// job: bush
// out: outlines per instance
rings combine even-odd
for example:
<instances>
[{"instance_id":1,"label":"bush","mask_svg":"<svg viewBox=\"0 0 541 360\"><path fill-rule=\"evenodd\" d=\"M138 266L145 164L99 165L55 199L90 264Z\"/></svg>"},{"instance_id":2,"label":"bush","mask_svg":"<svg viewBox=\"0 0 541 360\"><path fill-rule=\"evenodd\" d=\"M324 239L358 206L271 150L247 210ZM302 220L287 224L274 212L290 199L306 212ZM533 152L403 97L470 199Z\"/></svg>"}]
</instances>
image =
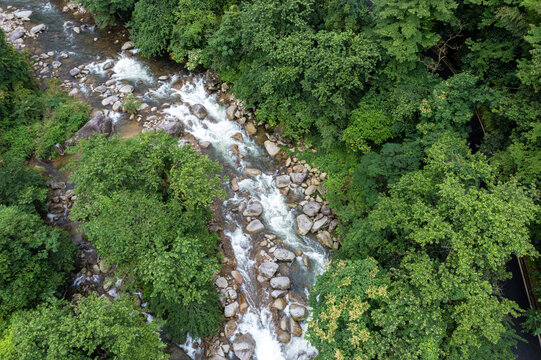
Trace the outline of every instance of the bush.
<instances>
[{"instance_id":1,"label":"bush","mask_svg":"<svg viewBox=\"0 0 541 360\"><path fill-rule=\"evenodd\" d=\"M29 308L34 306L44 299L56 294L59 289L66 284L69 273L73 268L73 260L76 246L63 231L46 226L38 216L27 212L16 206L10 206L0 205L0 318L6 318L16 310Z\"/></svg>"},{"instance_id":2,"label":"bush","mask_svg":"<svg viewBox=\"0 0 541 360\"><path fill-rule=\"evenodd\" d=\"M142 287L145 297L150 300L151 308L158 314L167 318L166 329L173 340L183 340L188 332L195 336L211 336L217 329L221 320L218 296L212 285L213 274L219 271L220 267L216 258L218 237L206 230L206 220L209 214L207 208L216 196L222 195L221 180L217 175L218 165L207 158L199 155L187 146L179 147L176 139L162 132L151 132L127 139L97 137L80 143L81 154L72 177L78 199L72 211L72 219L84 222L82 229L94 244L100 256L108 263L117 264L118 272L127 279L130 287L134 289ZM204 313L204 320L194 318ZM190 316L186 316L186 308L191 309Z\"/></svg>"},{"instance_id":3,"label":"bush","mask_svg":"<svg viewBox=\"0 0 541 360\"><path fill-rule=\"evenodd\" d=\"M126 294L110 303L107 298L91 295L80 300L75 308L68 303L59 300L40 305L37 310L17 313L12 319L9 327L0 339L0 354L4 360L29 360L33 359L54 360L59 359L66 360L97 359L150 360L148 359L164 360L169 357L163 353L164 345L160 339L156 323L147 323L136 308L133 299Z\"/></svg>"}]
</instances>

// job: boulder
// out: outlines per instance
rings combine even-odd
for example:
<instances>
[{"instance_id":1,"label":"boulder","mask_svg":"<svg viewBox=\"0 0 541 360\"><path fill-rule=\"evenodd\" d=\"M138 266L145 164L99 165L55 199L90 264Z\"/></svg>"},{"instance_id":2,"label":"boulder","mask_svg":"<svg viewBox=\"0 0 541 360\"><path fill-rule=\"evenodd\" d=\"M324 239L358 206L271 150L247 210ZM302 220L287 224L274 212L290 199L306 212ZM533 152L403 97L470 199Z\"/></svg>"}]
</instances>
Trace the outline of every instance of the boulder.
<instances>
[{"instance_id":1,"label":"boulder","mask_svg":"<svg viewBox=\"0 0 541 360\"><path fill-rule=\"evenodd\" d=\"M253 168L247 167L244 170L246 174L246 175L251 176L257 176L262 174L261 170Z\"/></svg>"},{"instance_id":2,"label":"boulder","mask_svg":"<svg viewBox=\"0 0 541 360\"><path fill-rule=\"evenodd\" d=\"M321 208L321 204L317 203L319 202L308 201L303 205L302 209L303 213L310 217L312 217L316 216L319 212Z\"/></svg>"},{"instance_id":3,"label":"boulder","mask_svg":"<svg viewBox=\"0 0 541 360\"><path fill-rule=\"evenodd\" d=\"M69 96L74 96L80 92L78 88L74 88L69 92Z\"/></svg>"},{"instance_id":4,"label":"boulder","mask_svg":"<svg viewBox=\"0 0 541 360\"><path fill-rule=\"evenodd\" d=\"M31 28L30 31L31 35L35 35L40 32L43 31L45 31L47 27L46 26L45 24L40 24Z\"/></svg>"},{"instance_id":5,"label":"boulder","mask_svg":"<svg viewBox=\"0 0 541 360\"><path fill-rule=\"evenodd\" d=\"M199 104L195 104L191 106L190 105L190 110L192 113L194 115L201 120L205 118L207 115L207 111L205 107L203 105Z\"/></svg>"},{"instance_id":6,"label":"boulder","mask_svg":"<svg viewBox=\"0 0 541 360\"><path fill-rule=\"evenodd\" d=\"M256 134L257 133L257 129L253 123L251 122L247 122L245 126L245 129L248 135L252 136Z\"/></svg>"},{"instance_id":7,"label":"boulder","mask_svg":"<svg viewBox=\"0 0 541 360\"><path fill-rule=\"evenodd\" d=\"M258 267L259 273L260 275L266 278L271 278L275 274L278 269L279 265L273 262L264 262Z\"/></svg>"},{"instance_id":8,"label":"boulder","mask_svg":"<svg viewBox=\"0 0 541 360\"><path fill-rule=\"evenodd\" d=\"M117 95L114 95L107 97L101 101L103 106L107 106L113 104L120 99L118 97Z\"/></svg>"},{"instance_id":9,"label":"boulder","mask_svg":"<svg viewBox=\"0 0 541 360\"><path fill-rule=\"evenodd\" d=\"M121 101L117 101L113 104L112 109L114 112L118 112L121 108L122 107L122 103Z\"/></svg>"},{"instance_id":10,"label":"boulder","mask_svg":"<svg viewBox=\"0 0 541 360\"><path fill-rule=\"evenodd\" d=\"M230 120L234 120L236 111L237 111L237 107L236 105L232 105L228 107L226 111L226 115L229 121Z\"/></svg>"},{"instance_id":11,"label":"boulder","mask_svg":"<svg viewBox=\"0 0 541 360\"><path fill-rule=\"evenodd\" d=\"M252 234L257 233L264 230L265 228L261 221L257 219L256 219L254 220L253 220L247 225L246 230L248 233Z\"/></svg>"},{"instance_id":12,"label":"boulder","mask_svg":"<svg viewBox=\"0 0 541 360\"><path fill-rule=\"evenodd\" d=\"M333 242L330 234L328 231L324 231L322 232L317 234L316 237L320 243L327 247L332 248L333 246Z\"/></svg>"},{"instance_id":13,"label":"boulder","mask_svg":"<svg viewBox=\"0 0 541 360\"><path fill-rule=\"evenodd\" d=\"M239 305L237 301L225 306L224 311L224 315L226 318L230 318L235 316L237 313L239 309Z\"/></svg>"},{"instance_id":14,"label":"boulder","mask_svg":"<svg viewBox=\"0 0 541 360\"><path fill-rule=\"evenodd\" d=\"M307 310L304 306L296 304L291 304L289 307L289 311L291 318L292 318L296 321L302 321L306 319L308 315L308 311Z\"/></svg>"},{"instance_id":15,"label":"boulder","mask_svg":"<svg viewBox=\"0 0 541 360\"><path fill-rule=\"evenodd\" d=\"M81 137L87 139L91 136L97 134L105 134L110 135L113 130L113 123L111 119L103 114L100 110L94 114L94 115L77 133L77 137Z\"/></svg>"},{"instance_id":16,"label":"boulder","mask_svg":"<svg viewBox=\"0 0 541 360\"><path fill-rule=\"evenodd\" d=\"M100 85L98 86L92 91L100 93L101 94L106 92L107 91L107 87L104 85Z\"/></svg>"},{"instance_id":17,"label":"boulder","mask_svg":"<svg viewBox=\"0 0 541 360\"><path fill-rule=\"evenodd\" d=\"M318 231L324 226L328 223L329 220L327 216L323 216L323 217L315 221L314 222L311 231L312 233L316 233Z\"/></svg>"},{"instance_id":18,"label":"boulder","mask_svg":"<svg viewBox=\"0 0 541 360\"><path fill-rule=\"evenodd\" d=\"M279 188L284 188L288 187L291 181L291 179L289 175L280 175L275 178L276 186Z\"/></svg>"},{"instance_id":19,"label":"boulder","mask_svg":"<svg viewBox=\"0 0 541 360\"><path fill-rule=\"evenodd\" d=\"M135 46L134 42L132 41L128 41L124 43L121 48L122 51L127 50L133 49Z\"/></svg>"},{"instance_id":20,"label":"boulder","mask_svg":"<svg viewBox=\"0 0 541 360\"><path fill-rule=\"evenodd\" d=\"M317 186L315 185L311 185L305 190L304 194L310 196L316 192L317 190Z\"/></svg>"},{"instance_id":21,"label":"boulder","mask_svg":"<svg viewBox=\"0 0 541 360\"><path fill-rule=\"evenodd\" d=\"M291 317L289 320L289 325L290 331L293 336L300 337L302 336L302 329L300 325Z\"/></svg>"},{"instance_id":22,"label":"boulder","mask_svg":"<svg viewBox=\"0 0 541 360\"><path fill-rule=\"evenodd\" d=\"M233 342L233 350L236 356L241 360L250 360L254 354L255 348L255 342L253 338L250 334L244 334L237 337Z\"/></svg>"},{"instance_id":23,"label":"boulder","mask_svg":"<svg viewBox=\"0 0 541 360\"><path fill-rule=\"evenodd\" d=\"M231 187L234 192L236 192L239 190L238 181L238 180L235 176L231 181Z\"/></svg>"},{"instance_id":24,"label":"boulder","mask_svg":"<svg viewBox=\"0 0 541 360\"><path fill-rule=\"evenodd\" d=\"M273 289L277 289L282 290L289 289L291 285L290 279L287 277L281 276L283 277L277 277L273 278L270 280L270 284Z\"/></svg>"},{"instance_id":25,"label":"boulder","mask_svg":"<svg viewBox=\"0 0 541 360\"><path fill-rule=\"evenodd\" d=\"M14 41L24 36L24 30L20 29L17 29L13 31L9 37L9 39L10 41Z\"/></svg>"},{"instance_id":26,"label":"boulder","mask_svg":"<svg viewBox=\"0 0 541 360\"><path fill-rule=\"evenodd\" d=\"M274 298L284 297L287 293L287 291L283 290L274 290L271 292L271 296Z\"/></svg>"},{"instance_id":27,"label":"boulder","mask_svg":"<svg viewBox=\"0 0 541 360\"><path fill-rule=\"evenodd\" d=\"M224 328L224 332L226 337L229 338L233 336L237 326L236 322L232 319L231 319L225 324Z\"/></svg>"},{"instance_id":28,"label":"boulder","mask_svg":"<svg viewBox=\"0 0 541 360\"><path fill-rule=\"evenodd\" d=\"M293 261L295 258L295 254L292 252L286 249L276 249L274 253L276 260L281 261Z\"/></svg>"},{"instance_id":29,"label":"boulder","mask_svg":"<svg viewBox=\"0 0 541 360\"><path fill-rule=\"evenodd\" d=\"M280 151L280 148L273 142L269 140L266 140L264 143L265 148L270 156L273 157L277 155Z\"/></svg>"},{"instance_id":30,"label":"boulder","mask_svg":"<svg viewBox=\"0 0 541 360\"><path fill-rule=\"evenodd\" d=\"M277 336L278 340L283 343L289 343L290 341L290 335L287 331L279 330Z\"/></svg>"},{"instance_id":31,"label":"boulder","mask_svg":"<svg viewBox=\"0 0 541 360\"><path fill-rule=\"evenodd\" d=\"M162 119L156 126L156 130L160 130L165 132L175 137L179 136L181 131L181 127L180 122L175 121L170 119Z\"/></svg>"},{"instance_id":32,"label":"boulder","mask_svg":"<svg viewBox=\"0 0 541 360\"><path fill-rule=\"evenodd\" d=\"M15 16L20 19L28 18L33 15L33 12L29 10L19 10L14 13Z\"/></svg>"},{"instance_id":33,"label":"boulder","mask_svg":"<svg viewBox=\"0 0 541 360\"><path fill-rule=\"evenodd\" d=\"M228 281L223 277L218 277L215 282L216 286L220 288L226 288L228 285Z\"/></svg>"},{"instance_id":34,"label":"boulder","mask_svg":"<svg viewBox=\"0 0 541 360\"><path fill-rule=\"evenodd\" d=\"M280 297L275 299L272 305L272 309L273 308L280 311L284 310L287 304L286 300L282 297Z\"/></svg>"},{"instance_id":35,"label":"boulder","mask_svg":"<svg viewBox=\"0 0 541 360\"><path fill-rule=\"evenodd\" d=\"M307 174L305 173L307 172L294 172L290 174L291 180L293 182L297 184L298 184L302 183L305 179Z\"/></svg>"},{"instance_id":36,"label":"boulder","mask_svg":"<svg viewBox=\"0 0 541 360\"><path fill-rule=\"evenodd\" d=\"M296 220L297 224L298 231L297 231L299 235L306 235L311 229L313 225L312 221L311 220L307 215L304 214L300 214L302 215L297 216Z\"/></svg>"},{"instance_id":37,"label":"boulder","mask_svg":"<svg viewBox=\"0 0 541 360\"><path fill-rule=\"evenodd\" d=\"M243 283L243 279L242 275L239 271L235 270L234 269L231 273L232 277L234 278L235 282L237 285L241 285Z\"/></svg>"},{"instance_id":38,"label":"boulder","mask_svg":"<svg viewBox=\"0 0 541 360\"><path fill-rule=\"evenodd\" d=\"M112 61L106 61L103 66L103 70L108 70L113 68L114 66L114 62Z\"/></svg>"},{"instance_id":39,"label":"boulder","mask_svg":"<svg viewBox=\"0 0 541 360\"><path fill-rule=\"evenodd\" d=\"M257 201L256 201L249 203L243 213L243 216L247 217L247 216L251 217L255 217L260 216L263 211L263 208L261 203Z\"/></svg>"},{"instance_id":40,"label":"boulder","mask_svg":"<svg viewBox=\"0 0 541 360\"><path fill-rule=\"evenodd\" d=\"M123 85L119 90L120 93L127 94L132 93L134 91L134 87L132 85L126 84L127 85Z\"/></svg>"},{"instance_id":41,"label":"boulder","mask_svg":"<svg viewBox=\"0 0 541 360\"><path fill-rule=\"evenodd\" d=\"M82 71L79 68L75 67L76 68L72 68L69 72L69 74L73 77L74 77L80 73Z\"/></svg>"}]
</instances>

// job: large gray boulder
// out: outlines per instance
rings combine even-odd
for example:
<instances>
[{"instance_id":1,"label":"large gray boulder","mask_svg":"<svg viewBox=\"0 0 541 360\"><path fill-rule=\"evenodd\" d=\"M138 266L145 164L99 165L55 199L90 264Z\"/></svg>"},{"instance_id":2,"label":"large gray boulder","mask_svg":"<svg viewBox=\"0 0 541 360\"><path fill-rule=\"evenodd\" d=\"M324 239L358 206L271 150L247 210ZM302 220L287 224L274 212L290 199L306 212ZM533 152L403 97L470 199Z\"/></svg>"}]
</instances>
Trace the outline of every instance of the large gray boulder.
<instances>
[{"instance_id":1,"label":"large gray boulder","mask_svg":"<svg viewBox=\"0 0 541 360\"><path fill-rule=\"evenodd\" d=\"M275 274L278 269L279 265L273 262L263 262L258 268L260 275L266 278L271 278Z\"/></svg>"},{"instance_id":2,"label":"large gray boulder","mask_svg":"<svg viewBox=\"0 0 541 360\"><path fill-rule=\"evenodd\" d=\"M87 139L91 136L99 134L105 134L110 135L113 131L113 123L111 119L103 114L101 111L97 111L93 116L77 133L76 138L82 138Z\"/></svg>"},{"instance_id":3,"label":"large gray boulder","mask_svg":"<svg viewBox=\"0 0 541 360\"><path fill-rule=\"evenodd\" d=\"M233 350L236 356L241 360L250 360L254 354L255 348L255 342L253 338L250 334L244 334L238 336L233 342Z\"/></svg>"},{"instance_id":4,"label":"large gray boulder","mask_svg":"<svg viewBox=\"0 0 541 360\"><path fill-rule=\"evenodd\" d=\"M14 14L17 18L22 19L28 18L33 15L33 12L29 10L18 10L20 11L16 11Z\"/></svg>"},{"instance_id":5,"label":"large gray boulder","mask_svg":"<svg viewBox=\"0 0 541 360\"><path fill-rule=\"evenodd\" d=\"M200 119L202 120L203 119L207 116L207 111L205 107L203 105L199 104L193 104L195 105L190 106L190 110L192 113L194 115Z\"/></svg>"},{"instance_id":6,"label":"large gray boulder","mask_svg":"<svg viewBox=\"0 0 541 360\"><path fill-rule=\"evenodd\" d=\"M298 184L302 183L305 179L307 174L306 172L294 172L290 174L291 180L293 182Z\"/></svg>"},{"instance_id":7,"label":"large gray boulder","mask_svg":"<svg viewBox=\"0 0 541 360\"><path fill-rule=\"evenodd\" d=\"M124 43L121 48L122 51L127 50L133 49L135 45L133 41L128 41Z\"/></svg>"},{"instance_id":8,"label":"large gray boulder","mask_svg":"<svg viewBox=\"0 0 541 360\"><path fill-rule=\"evenodd\" d=\"M236 111L237 111L237 107L236 105L232 105L228 107L226 111L226 115L229 121L230 120L234 120Z\"/></svg>"},{"instance_id":9,"label":"large gray boulder","mask_svg":"<svg viewBox=\"0 0 541 360\"><path fill-rule=\"evenodd\" d=\"M43 31L45 31L47 27L46 26L45 24L40 24L31 28L30 31L31 35L35 35L40 32Z\"/></svg>"},{"instance_id":10,"label":"large gray boulder","mask_svg":"<svg viewBox=\"0 0 541 360\"><path fill-rule=\"evenodd\" d=\"M320 204L317 202L312 201L308 201L303 207L302 209L303 213L310 217L312 217L316 216L319 212L321 208L321 204Z\"/></svg>"},{"instance_id":11,"label":"large gray boulder","mask_svg":"<svg viewBox=\"0 0 541 360\"><path fill-rule=\"evenodd\" d=\"M181 131L181 126L179 122L173 120L167 119L163 119L157 124L156 129L167 133L175 137L179 136L179 135Z\"/></svg>"},{"instance_id":12,"label":"large gray boulder","mask_svg":"<svg viewBox=\"0 0 541 360\"><path fill-rule=\"evenodd\" d=\"M291 181L291 180L289 175L281 175L276 177L275 181L278 188L284 188L289 186Z\"/></svg>"},{"instance_id":13,"label":"large gray boulder","mask_svg":"<svg viewBox=\"0 0 541 360\"><path fill-rule=\"evenodd\" d=\"M10 42L11 41L14 41L24 36L25 31L21 29L17 29L13 31L9 37Z\"/></svg>"},{"instance_id":14,"label":"large gray boulder","mask_svg":"<svg viewBox=\"0 0 541 360\"><path fill-rule=\"evenodd\" d=\"M273 142L269 140L266 140L264 143L265 148L270 156L273 157L277 155L280 151L280 148Z\"/></svg>"},{"instance_id":15,"label":"large gray boulder","mask_svg":"<svg viewBox=\"0 0 541 360\"><path fill-rule=\"evenodd\" d=\"M291 285L290 279L287 277L283 276L281 277L277 277L273 278L270 280L270 284L273 289L278 289L282 290L289 289Z\"/></svg>"},{"instance_id":16,"label":"large gray boulder","mask_svg":"<svg viewBox=\"0 0 541 360\"><path fill-rule=\"evenodd\" d=\"M263 208L261 203L257 201L256 201L249 203L242 215L246 217L248 216L252 217L256 217L260 215L263 211Z\"/></svg>"},{"instance_id":17,"label":"large gray boulder","mask_svg":"<svg viewBox=\"0 0 541 360\"><path fill-rule=\"evenodd\" d=\"M314 222L311 231L312 233L316 233L318 231L329 222L329 218L327 216L323 216L323 217L319 219Z\"/></svg>"},{"instance_id":18,"label":"large gray boulder","mask_svg":"<svg viewBox=\"0 0 541 360\"><path fill-rule=\"evenodd\" d=\"M257 219L256 219L254 220L253 220L247 225L246 230L247 232L252 234L257 233L264 230L265 228L261 221Z\"/></svg>"},{"instance_id":19,"label":"large gray boulder","mask_svg":"<svg viewBox=\"0 0 541 360\"><path fill-rule=\"evenodd\" d=\"M246 167L244 170L246 174L246 175L251 176L257 176L262 174L261 170L254 168Z\"/></svg>"},{"instance_id":20,"label":"large gray boulder","mask_svg":"<svg viewBox=\"0 0 541 360\"><path fill-rule=\"evenodd\" d=\"M320 243L327 247L331 248L333 247L333 243L332 238L329 232L327 231L322 231L316 235L316 237Z\"/></svg>"},{"instance_id":21,"label":"large gray boulder","mask_svg":"<svg viewBox=\"0 0 541 360\"><path fill-rule=\"evenodd\" d=\"M293 261L295 258L295 254L292 252L286 249L281 249L281 248L275 250L274 255L277 261Z\"/></svg>"},{"instance_id":22,"label":"large gray boulder","mask_svg":"<svg viewBox=\"0 0 541 360\"><path fill-rule=\"evenodd\" d=\"M291 304L289 308L290 316L296 321L302 321L306 319L308 315L308 313L307 309L303 306L296 304Z\"/></svg>"},{"instance_id":23,"label":"large gray boulder","mask_svg":"<svg viewBox=\"0 0 541 360\"><path fill-rule=\"evenodd\" d=\"M302 215L297 216L296 220L297 224L298 232L299 235L306 235L311 229L313 224L310 218L306 215L304 214L300 214Z\"/></svg>"},{"instance_id":24,"label":"large gray boulder","mask_svg":"<svg viewBox=\"0 0 541 360\"><path fill-rule=\"evenodd\" d=\"M235 301L235 302L232 303L224 307L224 316L227 318L234 317L237 313L239 309L239 303Z\"/></svg>"}]
</instances>

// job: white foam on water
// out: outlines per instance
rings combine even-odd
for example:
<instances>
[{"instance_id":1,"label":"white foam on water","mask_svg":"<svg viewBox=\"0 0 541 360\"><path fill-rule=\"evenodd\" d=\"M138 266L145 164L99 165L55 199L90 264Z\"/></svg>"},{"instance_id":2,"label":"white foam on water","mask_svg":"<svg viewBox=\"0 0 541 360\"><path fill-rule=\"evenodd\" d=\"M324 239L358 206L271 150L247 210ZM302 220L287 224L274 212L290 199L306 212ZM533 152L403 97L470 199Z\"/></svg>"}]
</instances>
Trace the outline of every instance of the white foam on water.
<instances>
[{"instance_id":1,"label":"white foam on water","mask_svg":"<svg viewBox=\"0 0 541 360\"><path fill-rule=\"evenodd\" d=\"M150 72L149 68L133 57L127 57L122 55L116 62L112 70L116 73L111 77L117 81L126 80L135 83L140 80L148 85L154 83L154 79Z\"/></svg>"},{"instance_id":2,"label":"white foam on water","mask_svg":"<svg viewBox=\"0 0 541 360\"><path fill-rule=\"evenodd\" d=\"M195 359L197 355L202 354L203 350L202 349L199 345L201 344L201 339L199 338L192 338L190 334L188 332L187 337L185 343L177 346L183 350L191 359ZM193 348L196 342L198 344L197 348Z\"/></svg>"}]
</instances>

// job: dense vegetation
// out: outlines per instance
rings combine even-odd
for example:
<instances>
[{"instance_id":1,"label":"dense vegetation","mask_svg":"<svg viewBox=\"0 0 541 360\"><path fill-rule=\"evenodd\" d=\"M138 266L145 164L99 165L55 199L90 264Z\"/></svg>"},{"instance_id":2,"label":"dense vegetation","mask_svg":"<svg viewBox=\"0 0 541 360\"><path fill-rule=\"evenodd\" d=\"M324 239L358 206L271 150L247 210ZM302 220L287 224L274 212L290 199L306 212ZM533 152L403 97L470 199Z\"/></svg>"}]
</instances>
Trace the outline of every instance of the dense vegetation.
<instances>
[{"instance_id":1,"label":"dense vegetation","mask_svg":"<svg viewBox=\"0 0 541 360\"><path fill-rule=\"evenodd\" d=\"M118 265L116 274L129 281L128 288L143 289L144 298L149 300L151 309L159 315L167 318L165 328L172 339L183 341L187 332L196 337L214 335L221 321L218 293L214 289L212 283L213 275L221 269L216 258L218 238L216 234L207 232L206 225L209 214L208 207L215 197L222 194L221 181L217 174L220 167L206 157L200 156L187 146L179 147L176 139L167 134L160 133L145 133L128 140L99 137L81 143L72 179L76 185L74 191L79 197L72 211L72 219L84 222L82 229L106 263Z\"/></svg>"},{"instance_id":2,"label":"dense vegetation","mask_svg":"<svg viewBox=\"0 0 541 360\"><path fill-rule=\"evenodd\" d=\"M45 223L47 190L45 177L27 161L30 157L43 158L53 154L52 149L56 143L62 143L73 135L89 118L89 106L70 99L52 82L46 92L40 89L30 75L28 61L5 42L5 34L0 29L0 358L5 359L164 359L163 345L155 325L148 324L128 296L110 303L106 298L91 297L82 299L74 306L61 299L66 292L70 273L74 268L76 246L64 231Z\"/></svg>"},{"instance_id":3,"label":"dense vegetation","mask_svg":"<svg viewBox=\"0 0 541 360\"><path fill-rule=\"evenodd\" d=\"M310 326L310 337L324 359L479 359L510 358L515 338L508 321L521 312L515 304L501 296L500 283L509 276L504 267L514 256L537 255L531 239L539 235L539 197L536 189L541 183L541 101L541 4L531 0L401 1L299 0L208 1L204 0L134 0L118 1L80 0L89 9L111 23L115 17L127 22L137 46L148 56L167 54L191 69L199 67L215 68L224 80L233 84L232 92L255 110L258 117L293 139L303 135L321 151L301 155L329 173L327 198L341 220L342 249L334 255L334 264L320 279L311 294L314 318ZM531 317L530 330L539 332L539 324ZM122 12L113 10L122 2Z\"/></svg>"}]
</instances>

